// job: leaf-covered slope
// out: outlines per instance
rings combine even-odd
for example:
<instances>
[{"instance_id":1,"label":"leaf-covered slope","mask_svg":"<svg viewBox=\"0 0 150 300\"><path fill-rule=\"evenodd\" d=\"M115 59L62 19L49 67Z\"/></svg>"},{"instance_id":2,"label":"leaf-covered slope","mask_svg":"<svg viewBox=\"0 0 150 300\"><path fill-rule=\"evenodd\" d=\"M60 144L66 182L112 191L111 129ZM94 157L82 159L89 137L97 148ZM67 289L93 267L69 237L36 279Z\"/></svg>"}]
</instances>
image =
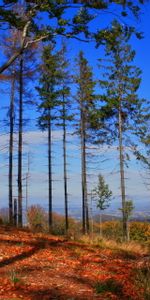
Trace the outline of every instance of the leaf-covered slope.
<instances>
[{"instance_id":1,"label":"leaf-covered slope","mask_svg":"<svg viewBox=\"0 0 150 300\"><path fill-rule=\"evenodd\" d=\"M15 300L20 299L40 300L53 299L71 300L76 299L123 299L143 300L142 295L140 290L135 286L133 272L139 258L134 257L130 258L108 249L102 249L79 243L65 240L57 237L40 234L36 234L26 231L1 227L0 232L0 299L11 299Z\"/></svg>"}]
</instances>

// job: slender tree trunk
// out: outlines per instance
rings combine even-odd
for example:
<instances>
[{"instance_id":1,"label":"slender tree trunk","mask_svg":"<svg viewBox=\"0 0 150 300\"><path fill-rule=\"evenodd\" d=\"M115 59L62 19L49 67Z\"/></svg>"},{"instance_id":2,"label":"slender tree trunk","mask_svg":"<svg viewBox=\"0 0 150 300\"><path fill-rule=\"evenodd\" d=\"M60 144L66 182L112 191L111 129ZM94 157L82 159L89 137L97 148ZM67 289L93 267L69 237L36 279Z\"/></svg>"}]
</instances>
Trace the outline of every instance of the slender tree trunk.
<instances>
[{"instance_id":1,"label":"slender tree trunk","mask_svg":"<svg viewBox=\"0 0 150 300\"><path fill-rule=\"evenodd\" d=\"M93 239L94 232L94 228L93 215L93 197L91 192L91 210L90 208L91 214L90 218L91 220L91 227L92 241Z\"/></svg>"},{"instance_id":2,"label":"slender tree trunk","mask_svg":"<svg viewBox=\"0 0 150 300\"><path fill-rule=\"evenodd\" d=\"M15 86L15 77L13 72L13 75L11 85L11 91L10 108L10 112L9 116L10 120L10 125L9 142L9 221L11 225L13 222L13 144L14 126L14 104Z\"/></svg>"},{"instance_id":3,"label":"slender tree trunk","mask_svg":"<svg viewBox=\"0 0 150 300\"><path fill-rule=\"evenodd\" d=\"M91 192L91 227L92 241L93 241L94 232L94 228L93 215L93 197Z\"/></svg>"},{"instance_id":4,"label":"slender tree trunk","mask_svg":"<svg viewBox=\"0 0 150 300\"><path fill-rule=\"evenodd\" d=\"M48 111L48 185L49 193L48 198L49 196L49 231L51 231L52 227L52 131L51 126L52 128L51 119L51 108L49 108Z\"/></svg>"},{"instance_id":5,"label":"slender tree trunk","mask_svg":"<svg viewBox=\"0 0 150 300\"><path fill-rule=\"evenodd\" d=\"M81 107L80 117L81 119L80 118L81 126L80 124L81 128L81 173L82 183L81 181L82 185L82 229L84 235L86 232L86 226L85 209L85 188L84 171L84 158L83 160L84 154L84 140L83 123L83 112Z\"/></svg>"},{"instance_id":6,"label":"slender tree trunk","mask_svg":"<svg viewBox=\"0 0 150 300\"><path fill-rule=\"evenodd\" d=\"M127 221L127 240L129 243L130 239L130 224L128 219Z\"/></svg>"},{"instance_id":7,"label":"slender tree trunk","mask_svg":"<svg viewBox=\"0 0 150 300\"><path fill-rule=\"evenodd\" d=\"M21 55L20 62L20 66L19 85L19 131L18 150L18 226L22 227L23 223L22 218L22 181L22 143L23 125L23 58Z\"/></svg>"},{"instance_id":8,"label":"slender tree trunk","mask_svg":"<svg viewBox=\"0 0 150 300\"><path fill-rule=\"evenodd\" d=\"M14 226L17 226L17 199L14 199L14 205L13 216L13 220Z\"/></svg>"},{"instance_id":9,"label":"slender tree trunk","mask_svg":"<svg viewBox=\"0 0 150 300\"><path fill-rule=\"evenodd\" d=\"M65 98L63 94L63 163L64 171L63 169L64 173L64 196L65 212L65 230L67 234L67 232L69 227L68 214L68 197L67 180L67 163L66 146L66 113Z\"/></svg>"},{"instance_id":10,"label":"slender tree trunk","mask_svg":"<svg viewBox=\"0 0 150 300\"><path fill-rule=\"evenodd\" d=\"M82 99L80 102L80 109L81 113L80 114L81 132L81 163L82 181L82 221L83 233L85 233L89 232L89 219L88 208L87 189L87 185L86 166L86 138L85 125L84 110L82 102Z\"/></svg>"},{"instance_id":11,"label":"slender tree trunk","mask_svg":"<svg viewBox=\"0 0 150 300\"><path fill-rule=\"evenodd\" d=\"M122 205L122 209L123 227L123 239L126 240L127 240L127 225L125 209L126 200L125 185L124 165L123 145L122 134L122 120L121 109L121 105L119 108L119 148L120 166L120 173L121 189Z\"/></svg>"},{"instance_id":12,"label":"slender tree trunk","mask_svg":"<svg viewBox=\"0 0 150 300\"><path fill-rule=\"evenodd\" d=\"M27 223L27 219L28 207L28 195L29 181L30 166L30 156L28 151L28 169L26 175L26 221Z\"/></svg>"},{"instance_id":13,"label":"slender tree trunk","mask_svg":"<svg viewBox=\"0 0 150 300\"><path fill-rule=\"evenodd\" d=\"M102 215L101 211L99 217L100 231L100 236L102 239Z\"/></svg>"},{"instance_id":14,"label":"slender tree trunk","mask_svg":"<svg viewBox=\"0 0 150 300\"><path fill-rule=\"evenodd\" d=\"M88 202L87 187L87 171L86 156L86 140L85 133L86 135L85 130L85 122L84 124L84 137L83 152L83 177L84 183L85 199L85 214L86 228L86 232L89 233L89 217Z\"/></svg>"}]
</instances>

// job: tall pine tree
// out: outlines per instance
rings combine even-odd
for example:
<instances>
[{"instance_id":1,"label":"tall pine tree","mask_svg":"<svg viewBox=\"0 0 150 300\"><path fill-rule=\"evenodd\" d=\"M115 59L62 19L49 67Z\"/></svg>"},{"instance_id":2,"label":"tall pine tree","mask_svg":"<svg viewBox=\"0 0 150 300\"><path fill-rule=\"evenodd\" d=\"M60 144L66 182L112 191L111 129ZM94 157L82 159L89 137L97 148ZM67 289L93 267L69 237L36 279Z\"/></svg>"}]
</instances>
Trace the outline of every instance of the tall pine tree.
<instances>
[{"instance_id":1,"label":"tall pine tree","mask_svg":"<svg viewBox=\"0 0 150 300\"><path fill-rule=\"evenodd\" d=\"M138 139L137 130L137 115L139 119L142 105L142 101L138 98L137 91L140 85L141 79L140 77L141 73L140 69L136 67L132 64L135 56L135 52L128 43L130 36L125 27L122 27L116 20L112 24L112 34L106 42L106 55L108 59L108 62L105 67L107 69L103 75L103 80L100 80L100 85L105 91L101 97L102 103L101 114L109 126L112 138L112 141L117 141L118 145L119 153L120 175L120 180L122 204L123 228L123 236L126 241L128 237L128 234L126 212L126 202L125 169L125 164L128 157L127 148L129 147L135 151L137 139ZM138 123L138 129L140 124Z\"/></svg>"},{"instance_id":2,"label":"tall pine tree","mask_svg":"<svg viewBox=\"0 0 150 300\"><path fill-rule=\"evenodd\" d=\"M76 77L77 91L77 98L80 114L80 122L78 130L78 134L80 135L81 149L81 161L82 195L82 223L83 233L85 233L89 231L89 222L88 201L87 178L87 145L89 137L89 134L88 129L90 125L90 119L91 111L93 111L94 104L95 100L95 94L94 89L96 84L93 79L93 75L91 67L88 64L88 62L84 56L82 50L79 54L77 63L78 65L78 73Z\"/></svg>"},{"instance_id":3,"label":"tall pine tree","mask_svg":"<svg viewBox=\"0 0 150 300\"><path fill-rule=\"evenodd\" d=\"M42 130L46 130L48 135L47 139L48 143L48 204L49 210L48 208L49 216L49 232L52 228L52 205L53 201L52 186L52 132L53 120L56 118L53 113L57 105L58 107L59 95L58 87L60 76L61 76L59 68L60 63L59 58L59 53L54 51L54 45L49 45L44 47L43 51L42 60L41 75L39 83L41 85L37 89L39 93L41 101L38 108L40 113L39 121L39 125Z\"/></svg>"},{"instance_id":4,"label":"tall pine tree","mask_svg":"<svg viewBox=\"0 0 150 300\"><path fill-rule=\"evenodd\" d=\"M69 65L69 62L66 57L67 53L67 49L64 40L62 42L62 47L60 51L59 50L60 64L59 70L60 70L59 92L60 93L59 97L58 120L57 125L62 127L63 135L63 177L64 193L64 197L65 219L65 231L67 232L69 227L68 206L68 182L67 161L67 131L68 125L70 125L73 120L73 113L71 112L70 93L71 95L70 86L72 81L71 76L68 69Z\"/></svg>"}]
</instances>

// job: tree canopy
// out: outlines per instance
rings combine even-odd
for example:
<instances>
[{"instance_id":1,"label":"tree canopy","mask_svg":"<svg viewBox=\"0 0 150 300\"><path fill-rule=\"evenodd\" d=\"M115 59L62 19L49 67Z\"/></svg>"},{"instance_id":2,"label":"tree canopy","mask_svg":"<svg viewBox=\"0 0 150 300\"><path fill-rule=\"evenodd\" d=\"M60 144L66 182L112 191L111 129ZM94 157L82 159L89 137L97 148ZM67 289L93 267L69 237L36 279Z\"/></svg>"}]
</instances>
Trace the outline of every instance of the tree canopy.
<instances>
[{"instance_id":1,"label":"tree canopy","mask_svg":"<svg viewBox=\"0 0 150 300\"><path fill-rule=\"evenodd\" d=\"M121 11L118 12L118 16L126 17L131 12L136 18L139 13L141 4L145 2L144 0L134 1L115 0L113 1L85 1L81 0L67 1L62 0L52 1L47 0L25 1L22 7L19 0L3 0L0 6L0 31L6 31L11 28L17 28L20 32L20 40L19 38L20 45L15 53L0 66L0 73L1 73L10 66L21 53L33 43L41 41L53 40L58 35L70 38L74 37L81 40L95 39L98 46L100 45L104 37L104 33L106 34L109 29L103 29L103 23L98 30L91 32L88 25L94 19L99 17L99 12L102 11L111 13L111 5L121 6ZM135 30L133 27L129 29Z\"/></svg>"}]
</instances>

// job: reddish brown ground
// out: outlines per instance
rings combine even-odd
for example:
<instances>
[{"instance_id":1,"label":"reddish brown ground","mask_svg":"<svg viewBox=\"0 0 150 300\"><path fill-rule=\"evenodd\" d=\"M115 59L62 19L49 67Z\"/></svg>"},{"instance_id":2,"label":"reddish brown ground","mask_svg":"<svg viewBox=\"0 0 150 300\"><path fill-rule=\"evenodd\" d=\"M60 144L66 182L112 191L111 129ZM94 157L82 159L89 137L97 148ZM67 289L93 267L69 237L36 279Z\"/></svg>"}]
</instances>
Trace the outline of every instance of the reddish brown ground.
<instances>
[{"instance_id":1,"label":"reddish brown ground","mask_svg":"<svg viewBox=\"0 0 150 300\"><path fill-rule=\"evenodd\" d=\"M56 237L30 233L30 232L0 227L0 299L6 300L7 299L15 300L24 299L37 300L60 299L64 300L87 299L98 299L139 300L143 299L138 289L134 284L133 271L136 265L136 259L126 257L104 248L104 250L74 242L70 242ZM106 292L102 294L97 294L95 288L96 282L104 282L110 278L113 278L121 288L119 293L112 293ZM19 282L14 283L15 280Z\"/></svg>"}]
</instances>

